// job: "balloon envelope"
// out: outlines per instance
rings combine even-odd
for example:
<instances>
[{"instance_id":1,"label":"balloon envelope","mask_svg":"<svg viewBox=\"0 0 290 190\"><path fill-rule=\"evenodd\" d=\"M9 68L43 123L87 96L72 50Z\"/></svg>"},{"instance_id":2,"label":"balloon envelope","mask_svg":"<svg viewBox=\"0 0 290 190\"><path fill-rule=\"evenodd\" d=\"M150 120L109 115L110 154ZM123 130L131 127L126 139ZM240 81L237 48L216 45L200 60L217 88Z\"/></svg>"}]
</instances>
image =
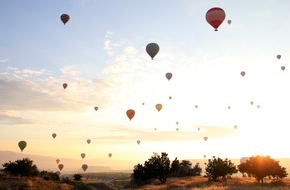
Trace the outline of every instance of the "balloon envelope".
<instances>
[{"instance_id":1,"label":"balloon envelope","mask_svg":"<svg viewBox=\"0 0 290 190\"><path fill-rule=\"evenodd\" d=\"M159 45L155 43L149 43L146 47L146 51L152 59L153 61L153 59L157 54L159 51Z\"/></svg>"},{"instance_id":2,"label":"balloon envelope","mask_svg":"<svg viewBox=\"0 0 290 190\"><path fill-rule=\"evenodd\" d=\"M208 137L204 137L204 140L207 141L208 139Z\"/></svg>"},{"instance_id":3,"label":"balloon envelope","mask_svg":"<svg viewBox=\"0 0 290 190\"><path fill-rule=\"evenodd\" d=\"M285 66L281 66L281 70L285 71L283 70L285 70Z\"/></svg>"},{"instance_id":4,"label":"balloon envelope","mask_svg":"<svg viewBox=\"0 0 290 190\"><path fill-rule=\"evenodd\" d=\"M83 164L82 167L83 171L85 172L87 170L88 166L87 164Z\"/></svg>"},{"instance_id":5,"label":"balloon envelope","mask_svg":"<svg viewBox=\"0 0 290 190\"><path fill-rule=\"evenodd\" d=\"M56 159L56 163L59 164L60 160L58 159Z\"/></svg>"},{"instance_id":6,"label":"balloon envelope","mask_svg":"<svg viewBox=\"0 0 290 190\"><path fill-rule=\"evenodd\" d=\"M246 73L244 72L246 71L241 71L240 75L241 73L241 77L242 75L244 77Z\"/></svg>"},{"instance_id":7,"label":"balloon envelope","mask_svg":"<svg viewBox=\"0 0 290 190\"><path fill-rule=\"evenodd\" d=\"M225 18L225 14L224 10L218 7L214 7L214 8L209 9L206 14L206 19L209 24L215 29L216 32L218 28L221 25Z\"/></svg>"},{"instance_id":8,"label":"balloon envelope","mask_svg":"<svg viewBox=\"0 0 290 190\"><path fill-rule=\"evenodd\" d=\"M62 14L60 17L60 18L64 25L70 20L70 16L67 14Z\"/></svg>"},{"instance_id":9,"label":"balloon envelope","mask_svg":"<svg viewBox=\"0 0 290 190\"><path fill-rule=\"evenodd\" d=\"M63 88L66 89L68 85L67 83L63 83Z\"/></svg>"},{"instance_id":10,"label":"balloon envelope","mask_svg":"<svg viewBox=\"0 0 290 190\"><path fill-rule=\"evenodd\" d=\"M90 144L91 142L91 140L89 139L87 139L87 143Z\"/></svg>"},{"instance_id":11,"label":"balloon envelope","mask_svg":"<svg viewBox=\"0 0 290 190\"><path fill-rule=\"evenodd\" d=\"M58 167L60 171L64 168L64 165L63 164L59 164Z\"/></svg>"},{"instance_id":12,"label":"balloon envelope","mask_svg":"<svg viewBox=\"0 0 290 190\"><path fill-rule=\"evenodd\" d=\"M168 80L170 80L172 77L172 73L166 73L165 75Z\"/></svg>"},{"instance_id":13,"label":"balloon envelope","mask_svg":"<svg viewBox=\"0 0 290 190\"><path fill-rule=\"evenodd\" d=\"M25 141L19 141L18 143L18 147L22 150L20 151L23 151L27 145L27 142Z\"/></svg>"},{"instance_id":14,"label":"balloon envelope","mask_svg":"<svg viewBox=\"0 0 290 190\"><path fill-rule=\"evenodd\" d=\"M276 56L279 60L281 57L280 53L279 55Z\"/></svg>"},{"instance_id":15,"label":"balloon envelope","mask_svg":"<svg viewBox=\"0 0 290 190\"><path fill-rule=\"evenodd\" d=\"M108 156L111 157L112 157L112 153L109 153Z\"/></svg>"},{"instance_id":16,"label":"balloon envelope","mask_svg":"<svg viewBox=\"0 0 290 190\"><path fill-rule=\"evenodd\" d=\"M156 104L156 106L155 106L158 111L160 111L162 108L162 104Z\"/></svg>"},{"instance_id":17,"label":"balloon envelope","mask_svg":"<svg viewBox=\"0 0 290 190\"><path fill-rule=\"evenodd\" d=\"M54 138L57 136L56 133L53 133L52 136Z\"/></svg>"},{"instance_id":18,"label":"balloon envelope","mask_svg":"<svg viewBox=\"0 0 290 190\"><path fill-rule=\"evenodd\" d=\"M98 109L98 107L94 107L94 110L97 111Z\"/></svg>"},{"instance_id":19,"label":"balloon envelope","mask_svg":"<svg viewBox=\"0 0 290 190\"><path fill-rule=\"evenodd\" d=\"M231 24L231 20L228 20L228 24Z\"/></svg>"},{"instance_id":20,"label":"balloon envelope","mask_svg":"<svg viewBox=\"0 0 290 190\"><path fill-rule=\"evenodd\" d=\"M86 153L82 153L81 155L82 159L84 159L86 155L84 154Z\"/></svg>"},{"instance_id":21,"label":"balloon envelope","mask_svg":"<svg viewBox=\"0 0 290 190\"><path fill-rule=\"evenodd\" d=\"M126 114L127 116L130 120L134 117L135 113L136 112L132 109L128 109L130 110L127 110Z\"/></svg>"},{"instance_id":22,"label":"balloon envelope","mask_svg":"<svg viewBox=\"0 0 290 190\"><path fill-rule=\"evenodd\" d=\"M139 145L141 141L139 140L137 140L137 144Z\"/></svg>"}]
</instances>

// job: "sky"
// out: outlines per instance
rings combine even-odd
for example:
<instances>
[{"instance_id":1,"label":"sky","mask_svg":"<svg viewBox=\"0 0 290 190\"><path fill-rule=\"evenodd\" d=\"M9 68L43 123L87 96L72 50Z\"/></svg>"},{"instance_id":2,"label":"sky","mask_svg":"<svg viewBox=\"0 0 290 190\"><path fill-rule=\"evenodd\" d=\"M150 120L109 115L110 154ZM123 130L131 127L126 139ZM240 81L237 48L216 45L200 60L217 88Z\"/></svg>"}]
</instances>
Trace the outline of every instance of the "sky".
<instances>
[{"instance_id":1,"label":"sky","mask_svg":"<svg viewBox=\"0 0 290 190\"><path fill-rule=\"evenodd\" d=\"M81 152L86 154L85 159L93 159L112 160L129 163L132 168L134 164L141 163L151 157L153 152L167 152L170 158L191 159L215 156L233 158L246 157L259 154L282 158L290 157L289 147L290 141L289 134L290 92L288 88L290 81L290 23L289 0L245 0L241 1L221 0L159 0L125 0L121 1L105 0L52 0L48 1L30 0L2 0L0 6L0 150L19 152L18 142L24 140L28 143L23 153L81 160ZM225 12L226 18L217 31L205 20L206 11L214 7L221 7ZM152 42L157 43L161 49L152 61L145 49L147 45ZM63 13L70 15L70 20L64 25L59 18ZM130 120L125 113L129 109L135 110L135 116ZM162 110L156 111L155 104L162 104ZM169 81L164 75L169 72L173 74ZM241 71L245 71L245 77L240 76ZM68 87L64 90L63 83L67 83ZM57 134L56 138L51 137L53 133ZM89 145L87 139L92 140Z\"/></svg>"}]
</instances>

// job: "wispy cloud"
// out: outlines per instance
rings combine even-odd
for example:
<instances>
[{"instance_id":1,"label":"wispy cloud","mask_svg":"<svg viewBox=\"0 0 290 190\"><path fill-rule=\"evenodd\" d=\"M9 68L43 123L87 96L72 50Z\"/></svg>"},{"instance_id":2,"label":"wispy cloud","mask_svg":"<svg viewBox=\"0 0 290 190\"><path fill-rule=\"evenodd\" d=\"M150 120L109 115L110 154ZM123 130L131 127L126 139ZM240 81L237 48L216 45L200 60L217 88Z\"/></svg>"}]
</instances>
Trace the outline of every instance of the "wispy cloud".
<instances>
[{"instance_id":1,"label":"wispy cloud","mask_svg":"<svg viewBox=\"0 0 290 190\"><path fill-rule=\"evenodd\" d=\"M0 124L9 125L27 124L29 124L33 123L33 122L27 119L25 119L21 117L11 116L7 114L4 114L0 113Z\"/></svg>"}]
</instances>

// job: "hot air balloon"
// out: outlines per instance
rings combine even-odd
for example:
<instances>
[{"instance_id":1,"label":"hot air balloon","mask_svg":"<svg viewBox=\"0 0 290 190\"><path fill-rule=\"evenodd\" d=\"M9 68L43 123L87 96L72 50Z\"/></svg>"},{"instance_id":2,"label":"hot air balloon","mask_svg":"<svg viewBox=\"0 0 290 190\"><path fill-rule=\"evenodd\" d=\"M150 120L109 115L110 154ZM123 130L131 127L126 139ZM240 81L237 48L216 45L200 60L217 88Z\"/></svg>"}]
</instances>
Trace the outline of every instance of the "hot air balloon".
<instances>
[{"instance_id":1,"label":"hot air balloon","mask_svg":"<svg viewBox=\"0 0 290 190\"><path fill-rule=\"evenodd\" d=\"M242 77L244 77L246 73L244 72L246 71L241 71L241 73L240 73Z\"/></svg>"},{"instance_id":2,"label":"hot air balloon","mask_svg":"<svg viewBox=\"0 0 290 190\"><path fill-rule=\"evenodd\" d=\"M237 125L234 125L234 129L237 129Z\"/></svg>"},{"instance_id":3,"label":"hot air balloon","mask_svg":"<svg viewBox=\"0 0 290 190\"><path fill-rule=\"evenodd\" d=\"M165 74L166 77L169 81L172 77L172 73L169 73L169 72Z\"/></svg>"},{"instance_id":4,"label":"hot air balloon","mask_svg":"<svg viewBox=\"0 0 290 190\"><path fill-rule=\"evenodd\" d=\"M257 105L258 110L260 107L260 105Z\"/></svg>"},{"instance_id":5,"label":"hot air balloon","mask_svg":"<svg viewBox=\"0 0 290 190\"><path fill-rule=\"evenodd\" d=\"M54 138L57 136L56 133L53 133L52 136Z\"/></svg>"},{"instance_id":6,"label":"hot air balloon","mask_svg":"<svg viewBox=\"0 0 290 190\"><path fill-rule=\"evenodd\" d=\"M276 57L278 58L276 59L280 59L281 57L281 55L279 53Z\"/></svg>"},{"instance_id":7,"label":"hot air balloon","mask_svg":"<svg viewBox=\"0 0 290 190\"><path fill-rule=\"evenodd\" d=\"M204 139L206 142L208 139L208 137L205 136Z\"/></svg>"},{"instance_id":8,"label":"hot air balloon","mask_svg":"<svg viewBox=\"0 0 290 190\"><path fill-rule=\"evenodd\" d=\"M285 66L281 66L281 70L285 71L283 70L285 70Z\"/></svg>"},{"instance_id":9,"label":"hot air balloon","mask_svg":"<svg viewBox=\"0 0 290 190\"><path fill-rule=\"evenodd\" d=\"M206 19L209 24L216 30L214 31L219 31L217 30L220 25L221 25L225 18L225 14L224 10L218 7L214 7L214 8L209 9L206 14Z\"/></svg>"},{"instance_id":10,"label":"hot air balloon","mask_svg":"<svg viewBox=\"0 0 290 190\"><path fill-rule=\"evenodd\" d=\"M62 14L60 17L60 18L64 25L70 20L70 16L67 14Z\"/></svg>"},{"instance_id":11,"label":"hot air balloon","mask_svg":"<svg viewBox=\"0 0 290 190\"><path fill-rule=\"evenodd\" d=\"M159 51L159 45L155 43L149 43L146 47L146 51L152 59L153 60L155 56L156 56Z\"/></svg>"},{"instance_id":12,"label":"hot air balloon","mask_svg":"<svg viewBox=\"0 0 290 190\"><path fill-rule=\"evenodd\" d=\"M145 105L144 101L142 104L143 105Z\"/></svg>"},{"instance_id":13,"label":"hot air balloon","mask_svg":"<svg viewBox=\"0 0 290 190\"><path fill-rule=\"evenodd\" d=\"M131 109L127 110L126 114L130 120L134 117L135 113L135 111Z\"/></svg>"},{"instance_id":14,"label":"hot air balloon","mask_svg":"<svg viewBox=\"0 0 290 190\"><path fill-rule=\"evenodd\" d=\"M170 101L172 98L172 96L169 96Z\"/></svg>"},{"instance_id":15,"label":"hot air balloon","mask_svg":"<svg viewBox=\"0 0 290 190\"><path fill-rule=\"evenodd\" d=\"M229 23L227 24L231 24L232 21L230 20L226 21Z\"/></svg>"},{"instance_id":16,"label":"hot air balloon","mask_svg":"<svg viewBox=\"0 0 290 190\"><path fill-rule=\"evenodd\" d=\"M58 159L56 159L56 163L59 164L60 160Z\"/></svg>"},{"instance_id":17,"label":"hot air balloon","mask_svg":"<svg viewBox=\"0 0 290 190\"><path fill-rule=\"evenodd\" d=\"M253 105L254 103L254 101L250 101L250 104Z\"/></svg>"},{"instance_id":18,"label":"hot air balloon","mask_svg":"<svg viewBox=\"0 0 290 190\"><path fill-rule=\"evenodd\" d=\"M88 166L87 164L83 164L82 167L83 171L85 172L87 170Z\"/></svg>"},{"instance_id":19,"label":"hot air balloon","mask_svg":"<svg viewBox=\"0 0 290 190\"><path fill-rule=\"evenodd\" d=\"M231 109L230 105L229 107L228 105L228 109Z\"/></svg>"},{"instance_id":20,"label":"hot air balloon","mask_svg":"<svg viewBox=\"0 0 290 190\"><path fill-rule=\"evenodd\" d=\"M200 131L200 128L198 128L198 131Z\"/></svg>"},{"instance_id":21,"label":"hot air balloon","mask_svg":"<svg viewBox=\"0 0 290 190\"><path fill-rule=\"evenodd\" d=\"M107 155L111 158L112 157L112 153L110 153Z\"/></svg>"},{"instance_id":22,"label":"hot air balloon","mask_svg":"<svg viewBox=\"0 0 290 190\"><path fill-rule=\"evenodd\" d=\"M84 154L86 153L81 153L82 160L83 159L84 159L86 155Z\"/></svg>"},{"instance_id":23,"label":"hot air balloon","mask_svg":"<svg viewBox=\"0 0 290 190\"><path fill-rule=\"evenodd\" d=\"M177 125L180 123L177 121L176 124Z\"/></svg>"},{"instance_id":24,"label":"hot air balloon","mask_svg":"<svg viewBox=\"0 0 290 190\"><path fill-rule=\"evenodd\" d=\"M97 111L98 109L97 105L95 108L94 106L94 110Z\"/></svg>"},{"instance_id":25,"label":"hot air balloon","mask_svg":"<svg viewBox=\"0 0 290 190\"><path fill-rule=\"evenodd\" d=\"M198 107L198 105L195 105L196 110Z\"/></svg>"},{"instance_id":26,"label":"hot air balloon","mask_svg":"<svg viewBox=\"0 0 290 190\"><path fill-rule=\"evenodd\" d=\"M160 111L162 108L162 104L156 104L156 106L155 106L158 111Z\"/></svg>"},{"instance_id":27,"label":"hot air balloon","mask_svg":"<svg viewBox=\"0 0 290 190\"><path fill-rule=\"evenodd\" d=\"M179 128L176 128L176 131L179 131Z\"/></svg>"},{"instance_id":28,"label":"hot air balloon","mask_svg":"<svg viewBox=\"0 0 290 190\"><path fill-rule=\"evenodd\" d=\"M139 140L137 140L137 144L139 145L141 141Z\"/></svg>"},{"instance_id":29,"label":"hot air balloon","mask_svg":"<svg viewBox=\"0 0 290 190\"><path fill-rule=\"evenodd\" d=\"M157 129L158 128L154 128L155 132Z\"/></svg>"},{"instance_id":30,"label":"hot air balloon","mask_svg":"<svg viewBox=\"0 0 290 190\"><path fill-rule=\"evenodd\" d=\"M204 153L203 157L206 158L206 155Z\"/></svg>"},{"instance_id":31,"label":"hot air balloon","mask_svg":"<svg viewBox=\"0 0 290 190\"><path fill-rule=\"evenodd\" d=\"M63 88L66 89L68 85L67 83L63 83Z\"/></svg>"},{"instance_id":32,"label":"hot air balloon","mask_svg":"<svg viewBox=\"0 0 290 190\"><path fill-rule=\"evenodd\" d=\"M87 139L87 143L90 144L91 142L91 140L89 139Z\"/></svg>"},{"instance_id":33,"label":"hot air balloon","mask_svg":"<svg viewBox=\"0 0 290 190\"><path fill-rule=\"evenodd\" d=\"M59 164L58 167L60 171L64 168L64 165L63 164Z\"/></svg>"},{"instance_id":34,"label":"hot air balloon","mask_svg":"<svg viewBox=\"0 0 290 190\"><path fill-rule=\"evenodd\" d=\"M18 144L19 149L20 147L21 152L26 148L27 144L27 142L25 141L19 141Z\"/></svg>"}]
</instances>

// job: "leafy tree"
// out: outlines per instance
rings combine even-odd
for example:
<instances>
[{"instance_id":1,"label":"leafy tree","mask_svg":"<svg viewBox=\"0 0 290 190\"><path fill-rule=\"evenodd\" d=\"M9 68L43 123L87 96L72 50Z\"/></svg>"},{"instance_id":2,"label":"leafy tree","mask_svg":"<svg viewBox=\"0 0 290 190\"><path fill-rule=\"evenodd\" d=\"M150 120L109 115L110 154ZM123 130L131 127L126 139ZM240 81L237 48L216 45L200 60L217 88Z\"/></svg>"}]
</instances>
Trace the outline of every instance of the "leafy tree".
<instances>
[{"instance_id":1,"label":"leafy tree","mask_svg":"<svg viewBox=\"0 0 290 190\"><path fill-rule=\"evenodd\" d=\"M209 159L205 169L206 171L206 175L207 175L209 180L212 181L219 181L226 180L226 177L233 174L238 172L235 165L229 160L227 158L224 160L220 158L217 158L213 157L213 159Z\"/></svg>"},{"instance_id":2,"label":"leafy tree","mask_svg":"<svg viewBox=\"0 0 290 190\"><path fill-rule=\"evenodd\" d=\"M36 176L39 174L39 170L38 170L36 165L32 163L34 162L28 158L24 158L21 160L17 160L14 162L9 161L8 163L5 163L1 165L5 168L2 171L6 173L14 175L27 176Z\"/></svg>"},{"instance_id":3,"label":"leafy tree","mask_svg":"<svg viewBox=\"0 0 290 190\"><path fill-rule=\"evenodd\" d=\"M74 176L73 176L75 181L80 181L83 176L80 174L74 174Z\"/></svg>"},{"instance_id":4,"label":"leafy tree","mask_svg":"<svg viewBox=\"0 0 290 190\"><path fill-rule=\"evenodd\" d=\"M179 176L180 168L180 164L178 159L176 157L175 160L172 161L170 169L170 176L175 177Z\"/></svg>"},{"instance_id":5,"label":"leafy tree","mask_svg":"<svg viewBox=\"0 0 290 190\"><path fill-rule=\"evenodd\" d=\"M286 172L286 168L282 167L279 165L279 161L273 160L275 159L270 158L270 156L264 156L256 155L258 156L253 156L251 157L247 160L239 165L238 166L239 171L244 174L245 173L256 178L259 183L264 183L263 179L268 176L268 177L272 177L276 180L279 180L285 177L287 177L288 173Z\"/></svg>"},{"instance_id":6,"label":"leafy tree","mask_svg":"<svg viewBox=\"0 0 290 190\"><path fill-rule=\"evenodd\" d=\"M54 172L45 171L41 171L40 173L40 177L44 178L46 180L60 181L60 178L58 174Z\"/></svg>"},{"instance_id":7,"label":"leafy tree","mask_svg":"<svg viewBox=\"0 0 290 190\"><path fill-rule=\"evenodd\" d=\"M150 179L158 179L162 183L166 183L168 177L170 173L170 161L168 157L168 154L162 151L161 156L156 153L154 153L152 157L146 161L145 160L144 166L140 164L134 166L133 174L133 178L136 180L140 180L144 181Z\"/></svg>"}]
</instances>

